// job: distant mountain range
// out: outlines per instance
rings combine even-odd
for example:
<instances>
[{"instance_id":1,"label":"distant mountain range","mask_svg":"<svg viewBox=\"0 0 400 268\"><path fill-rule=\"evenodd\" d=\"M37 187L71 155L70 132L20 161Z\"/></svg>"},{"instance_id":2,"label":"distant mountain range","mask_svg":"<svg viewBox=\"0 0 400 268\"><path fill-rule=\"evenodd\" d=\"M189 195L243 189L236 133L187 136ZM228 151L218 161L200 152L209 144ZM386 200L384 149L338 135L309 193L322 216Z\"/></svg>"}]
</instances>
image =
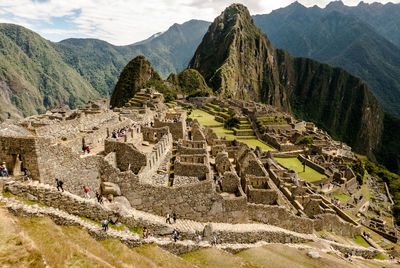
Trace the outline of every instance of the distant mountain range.
<instances>
[{"instance_id":1,"label":"distant mountain range","mask_svg":"<svg viewBox=\"0 0 400 268\"><path fill-rule=\"evenodd\" d=\"M127 46L115 46L103 41L95 39L69 39L56 43L50 42L32 31L21 26L10 24L0 24L0 120L42 113L49 107L65 104L74 107L82 105L92 98L110 96L124 66L137 55L144 54L152 63L161 76L165 78L172 72L177 73L184 69L187 65L210 23L202 21L192 20L181 25L175 24L164 33L159 33L146 40Z\"/></svg>"},{"instance_id":2,"label":"distant mountain range","mask_svg":"<svg viewBox=\"0 0 400 268\"><path fill-rule=\"evenodd\" d=\"M254 16L255 23L267 34L271 41L276 47L286 49L293 55L297 57L308 57L335 66L341 67L366 81L370 88L387 111L400 115L400 46L397 45L400 37L400 5L389 4L385 5L377 4L370 5L361 3L356 7L345 7L341 1L330 3L324 10L318 7L307 8L296 2L285 8L279 9L267 15L260 15Z\"/></svg>"}]
</instances>

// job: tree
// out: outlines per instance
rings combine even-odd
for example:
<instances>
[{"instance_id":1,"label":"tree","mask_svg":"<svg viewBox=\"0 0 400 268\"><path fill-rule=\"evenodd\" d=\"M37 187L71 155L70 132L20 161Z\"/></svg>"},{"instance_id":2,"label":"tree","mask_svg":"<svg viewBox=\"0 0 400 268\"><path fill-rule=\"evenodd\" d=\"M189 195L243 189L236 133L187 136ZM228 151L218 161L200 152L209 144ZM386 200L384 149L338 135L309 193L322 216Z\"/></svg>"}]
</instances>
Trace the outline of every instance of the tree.
<instances>
[{"instance_id":1,"label":"tree","mask_svg":"<svg viewBox=\"0 0 400 268\"><path fill-rule=\"evenodd\" d=\"M226 129L231 129L236 126L240 123L240 120L237 118L233 116L230 117L225 121L224 126Z\"/></svg>"},{"instance_id":2,"label":"tree","mask_svg":"<svg viewBox=\"0 0 400 268\"><path fill-rule=\"evenodd\" d=\"M308 146L312 144L313 144L313 137L309 136L305 136L301 138L295 142L295 145L303 145L303 149L306 146Z\"/></svg>"}]
</instances>

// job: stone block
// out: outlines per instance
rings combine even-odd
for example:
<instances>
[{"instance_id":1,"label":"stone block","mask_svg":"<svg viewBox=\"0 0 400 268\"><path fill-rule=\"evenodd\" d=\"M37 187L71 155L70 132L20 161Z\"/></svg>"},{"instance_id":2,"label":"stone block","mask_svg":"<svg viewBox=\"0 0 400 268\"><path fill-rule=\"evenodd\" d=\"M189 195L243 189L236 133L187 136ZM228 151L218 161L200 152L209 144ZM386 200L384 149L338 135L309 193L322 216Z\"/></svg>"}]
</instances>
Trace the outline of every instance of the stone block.
<instances>
[{"instance_id":1,"label":"stone block","mask_svg":"<svg viewBox=\"0 0 400 268\"><path fill-rule=\"evenodd\" d=\"M107 195L112 194L114 196L119 196L121 195L121 191L119 186L117 184L109 182L102 182L101 185L102 194L106 196Z\"/></svg>"}]
</instances>

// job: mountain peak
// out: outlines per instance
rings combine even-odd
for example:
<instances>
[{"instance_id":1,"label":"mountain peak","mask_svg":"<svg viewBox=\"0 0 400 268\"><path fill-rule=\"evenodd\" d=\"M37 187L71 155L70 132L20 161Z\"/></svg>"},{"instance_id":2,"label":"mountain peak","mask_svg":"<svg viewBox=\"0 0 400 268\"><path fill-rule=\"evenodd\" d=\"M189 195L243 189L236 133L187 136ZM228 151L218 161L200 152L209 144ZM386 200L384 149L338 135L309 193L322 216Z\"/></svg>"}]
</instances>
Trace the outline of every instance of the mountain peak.
<instances>
[{"instance_id":1,"label":"mountain peak","mask_svg":"<svg viewBox=\"0 0 400 268\"><path fill-rule=\"evenodd\" d=\"M221 13L210 26L189 65L189 68L197 69L204 77L208 85L217 93L226 97L259 100L264 100L267 92L271 95L279 94L279 86L278 75L273 47L268 39L255 24L247 8L240 4L232 4Z\"/></svg>"}]
</instances>

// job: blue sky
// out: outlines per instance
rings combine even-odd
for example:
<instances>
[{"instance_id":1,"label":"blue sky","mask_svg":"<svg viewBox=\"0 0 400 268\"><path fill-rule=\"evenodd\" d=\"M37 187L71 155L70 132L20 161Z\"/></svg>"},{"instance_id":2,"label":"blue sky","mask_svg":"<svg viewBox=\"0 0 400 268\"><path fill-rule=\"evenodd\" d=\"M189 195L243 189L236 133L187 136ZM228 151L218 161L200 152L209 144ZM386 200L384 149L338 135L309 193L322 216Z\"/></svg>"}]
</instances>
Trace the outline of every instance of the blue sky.
<instances>
[{"instance_id":1,"label":"blue sky","mask_svg":"<svg viewBox=\"0 0 400 268\"><path fill-rule=\"evenodd\" d=\"M167 30L173 23L182 23L191 19L199 19L211 21L233 2L239 2L245 4L252 14L263 14L268 13L275 9L289 5L294 0L242 0L236 1L230 0L147 0L143 1L133 0L0 0L0 23L12 23L21 25L33 30L49 40L58 41L68 38L96 38L104 40L116 45L127 45L144 39L158 32ZM306 6L317 5L323 8L330 0L300 0L299 2ZM345 5L357 5L360 0L344 0ZM377 1L385 4L390 1ZM400 0L393 0L393 2L398 4ZM370 3L375 2L366 0L364 2Z\"/></svg>"}]
</instances>

